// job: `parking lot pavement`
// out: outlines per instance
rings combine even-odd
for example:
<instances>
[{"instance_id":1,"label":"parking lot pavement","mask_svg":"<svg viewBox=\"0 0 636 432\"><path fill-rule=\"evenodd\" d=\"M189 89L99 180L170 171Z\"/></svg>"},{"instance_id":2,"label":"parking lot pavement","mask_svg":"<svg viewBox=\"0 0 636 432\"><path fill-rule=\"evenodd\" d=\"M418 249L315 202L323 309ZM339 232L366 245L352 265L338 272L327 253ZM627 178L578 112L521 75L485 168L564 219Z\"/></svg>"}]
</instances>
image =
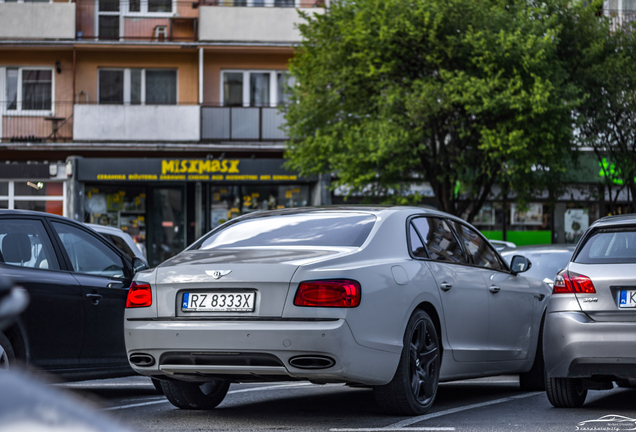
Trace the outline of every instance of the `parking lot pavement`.
<instances>
[{"instance_id":1,"label":"parking lot pavement","mask_svg":"<svg viewBox=\"0 0 636 432\"><path fill-rule=\"evenodd\" d=\"M441 383L435 404L428 414L417 417L391 417L379 413L371 390L340 385L316 385L305 382L232 385L224 402L213 411L194 411L177 409L155 390L148 378L137 377L69 383L58 385L92 401L101 410L134 430L143 431L263 431L268 430L350 432L383 430L422 431L427 430L514 431L573 431L593 427L597 430L623 430L628 422L623 422L621 426L609 426L610 422L594 421L610 414L635 419L631 423L632 428L636 427L636 390L615 388L609 391L590 392L587 403L580 409L556 409L551 406L544 392L520 392L516 375Z\"/></svg>"}]
</instances>

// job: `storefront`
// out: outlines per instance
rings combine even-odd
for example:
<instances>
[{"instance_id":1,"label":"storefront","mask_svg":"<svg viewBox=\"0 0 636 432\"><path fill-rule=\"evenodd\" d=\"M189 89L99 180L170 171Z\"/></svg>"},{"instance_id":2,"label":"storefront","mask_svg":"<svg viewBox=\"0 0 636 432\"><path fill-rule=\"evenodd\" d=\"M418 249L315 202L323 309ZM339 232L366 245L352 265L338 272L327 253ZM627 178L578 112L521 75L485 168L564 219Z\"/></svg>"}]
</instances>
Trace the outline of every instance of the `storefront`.
<instances>
[{"instance_id":1,"label":"storefront","mask_svg":"<svg viewBox=\"0 0 636 432\"><path fill-rule=\"evenodd\" d=\"M32 210L67 216L64 204L67 194L65 183L67 177L65 164L60 162L42 163L9 162L0 164L0 209Z\"/></svg>"},{"instance_id":2,"label":"storefront","mask_svg":"<svg viewBox=\"0 0 636 432\"><path fill-rule=\"evenodd\" d=\"M134 240L145 245L150 266L154 266L173 256L208 231L237 216L261 210L278 209L320 204L321 186L315 179L302 178L285 170L281 159L102 159L71 158L77 174L73 177L76 183L74 211L82 221L116 227L128 232Z\"/></svg>"}]
</instances>

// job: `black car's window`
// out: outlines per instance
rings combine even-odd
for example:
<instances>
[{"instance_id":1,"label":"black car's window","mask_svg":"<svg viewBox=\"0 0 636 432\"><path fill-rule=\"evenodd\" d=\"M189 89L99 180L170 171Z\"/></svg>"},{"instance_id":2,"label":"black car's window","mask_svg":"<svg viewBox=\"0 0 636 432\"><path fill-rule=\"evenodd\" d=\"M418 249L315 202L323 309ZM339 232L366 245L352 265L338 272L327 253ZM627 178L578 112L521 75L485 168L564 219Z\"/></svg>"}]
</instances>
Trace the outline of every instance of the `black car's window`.
<instances>
[{"instance_id":1,"label":"black car's window","mask_svg":"<svg viewBox=\"0 0 636 432\"><path fill-rule=\"evenodd\" d=\"M69 257L74 271L81 273L111 277L124 277L124 266L121 258L101 241L94 236L80 229L64 223L53 222L52 225L58 234Z\"/></svg>"},{"instance_id":2,"label":"black car's window","mask_svg":"<svg viewBox=\"0 0 636 432\"><path fill-rule=\"evenodd\" d=\"M625 229L607 229L598 231L588 238L583 247L577 255L573 262L587 264L636 263L636 228L629 228Z\"/></svg>"},{"instance_id":3,"label":"black car's window","mask_svg":"<svg viewBox=\"0 0 636 432\"><path fill-rule=\"evenodd\" d=\"M458 236L463 243L464 249L468 254L472 260L472 263L481 267L499 270L502 270L504 267L501 263L495 251L488 242L483 239L476 231L461 223L453 221L452 223Z\"/></svg>"},{"instance_id":4,"label":"black car's window","mask_svg":"<svg viewBox=\"0 0 636 432\"><path fill-rule=\"evenodd\" d=\"M59 270L59 264L52 247L51 242L41 221L37 220L0 219L0 260L7 264L17 266L34 268Z\"/></svg>"},{"instance_id":5,"label":"black car's window","mask_svg":"<svg viewBox=\"0 0 636 432\"><path fill-rule=\"evenodd\" d=\"M411 251L413 256L421 258L428 258L428 254L421 240L412 223L409 225L410 229L410 235Z\"/></svg>"},{"instance_id":6,"label":"black car's window","mask_svg":"<svg viewBox=\"0 0 636 432\"><path fill-rule=\"evenodd\" d=\"M126 254L129 258L134 259L135 255L124 239L115 235L107 234L102 234L106 239L110 241L119 249Z\"/></svg>"},{"instance_id":7,"label":"black car's window","mask_svg":"<svg viewBox=\"0 0 636 432\"><path fill-rule=\"evenodd\" d=\"M422 217L413 219L412 222L415 227L424 241L431 259L456 263L467 263L459 244L451 229L445 220L437 218L432 218Z\"/></svg>"},{"instance_id":8,"label":"black car's window","mask_svg":"<svg viewBox=\"0 0 636 432\"><path fill-rule=\"evenodd\" d=\"M246 220L230 225L206 238L197 249L205 250L219 248L289 246L345 246L358 247L362 245L370 233L376 219L373 215L356 213L332 212L312 213L272 216Z\"/></svg>"}]
</instances>

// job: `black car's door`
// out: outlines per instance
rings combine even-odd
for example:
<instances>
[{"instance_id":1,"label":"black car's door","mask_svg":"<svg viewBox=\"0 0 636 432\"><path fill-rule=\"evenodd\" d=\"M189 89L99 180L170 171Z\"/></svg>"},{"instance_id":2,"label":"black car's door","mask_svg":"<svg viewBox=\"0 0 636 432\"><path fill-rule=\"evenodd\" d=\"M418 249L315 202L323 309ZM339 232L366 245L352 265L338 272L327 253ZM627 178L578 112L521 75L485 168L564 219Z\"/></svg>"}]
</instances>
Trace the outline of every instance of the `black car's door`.
<instances>
[{"instance_id":1,"label":"black car's door","mask_svg":"<svg viewBox=\"0 0 636 432\"><path fill-rule=\"evenodd\" d=\"M26 288L30 296L30 302L25 312L20 316L19 321L25 331L25 341L30 363L45 369L66 369L78 366L81 352L84 329L84 312L81 289L79 283L65 268L61 253L49 236L42 219L35 217L22 217L13 215L0 219L0 273L11 278L16 284Z\"/></svg>"},{"instance_id":2,"label":"black car's door","mask_svg":"<svg viewBox=\"0 0 636 432\"><path fill-rule=\"evenodd\" d=\"M84 339L81 357L81 364L86 367L103 366L128 366L125 350L123 325L126 296L132 279L131 265L123 258L122 254L104 240L89 231L69 223L52 220L51 225L59 237L74 276L81 286L85 314Z\"/></svg>"}]
</instances>

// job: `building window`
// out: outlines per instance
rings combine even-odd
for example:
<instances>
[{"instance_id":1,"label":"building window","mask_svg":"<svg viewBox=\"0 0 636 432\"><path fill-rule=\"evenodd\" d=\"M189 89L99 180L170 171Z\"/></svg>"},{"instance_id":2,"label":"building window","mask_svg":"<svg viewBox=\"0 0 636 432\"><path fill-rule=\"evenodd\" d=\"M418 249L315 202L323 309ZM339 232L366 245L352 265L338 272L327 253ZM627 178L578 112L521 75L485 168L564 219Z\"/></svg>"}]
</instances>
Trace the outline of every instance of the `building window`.
<instances>
[{"instance_id":1,"label":"building window","mask_svg":"<svg viewBox=\"0 0 636 432\"><path fill-rule=\"evenodd\" d=\"M285 104L289 102L289 97L288 86L294 85L294 79L287 71L222 71L221 89L223 106L268 107L274 107L280 104Z\"/></svg>"},{"instance_id":2,"label":"building window","mask_svg":"<svg viewBox=\"0 0 636 432\"><path fill-rule=\"evenodd\" d=\"M128 4L128 12L153 13L172 13L172 0L131 0Z\"/></svg>"},{"instance_id":3,"label":"building window","mask_svg":"<svg viewBox=\"0 0 636 432\"><path fill-rule=\"evenodd\" d=\"M155 17L169 17L173 16L173 4L172 0L133 0L120 2L120 0L98 0L98 6L96 11L95 24L97 28L97 35L99 39L113 39L117 40L124 35L119 33L123 28L120 29L121 19L125 17L144 15L149 15Z\"/></svg>"},{"instance_id":4,"label":"building window","mask_svg":"<svg viewBox=\"0 0 636 432\"><path fill-rule=\"evenodd\" d=\"M14 181L6 181L0 182L0 208L39 211L65 216L64 201L65 203L66 193L63 182L46 182L35 180L18 180Z\"/></svg>"},{"instance_id":5,"label":"building window","mask_svg":"<svg viewBox=\"0 0 636 432\"><path fill-rule=\"evenodd\" d=\"M218 0L217 4L222 6L259 7L308 7L310 3L299 0ZM317 5L322 5L318 0L314 3Z\"/></svg>"},{"instance_id":6,"label":"building window","mask_svg":"<svg viewBox=\"0 0 636 432\"><path fill-rule=\"evenodd\" d=\"M173 69L100 69L98 77L98 99L100 104L162 105L177 105L177 70Z\"/></svg>"},{"instance_id":7,"label":"building window","mask_svg":"<svg viewBox=\"0 0 636 432\"><path fill-rule=\"evenodd\" d=\"M52 110L54 79L53 68L11 67L7 67L5 78L5 93L7 104L7 110L14 111L44 111L48 113Z\"/></svg>"}]
</instances>

